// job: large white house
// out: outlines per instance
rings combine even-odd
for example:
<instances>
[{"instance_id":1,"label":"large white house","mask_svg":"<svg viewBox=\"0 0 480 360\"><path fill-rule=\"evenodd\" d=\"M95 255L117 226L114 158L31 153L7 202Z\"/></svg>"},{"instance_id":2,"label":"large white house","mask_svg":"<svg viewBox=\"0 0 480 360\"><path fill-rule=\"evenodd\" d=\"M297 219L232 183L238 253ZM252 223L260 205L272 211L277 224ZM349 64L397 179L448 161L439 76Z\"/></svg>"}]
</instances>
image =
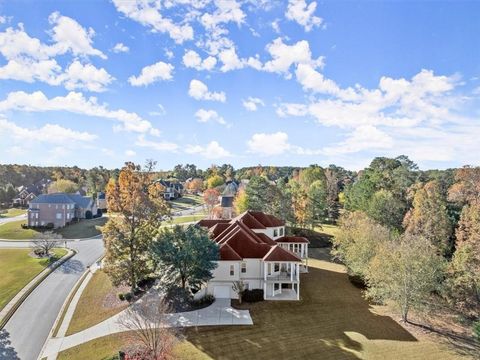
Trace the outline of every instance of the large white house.
<instances>
[{"instance_id":1,"label":"large white house","mask_svg":"<svg viewBox=\"0 0 480 360\"><path fill-rule=\"evenodd\" d=\"M198 225L209 229L211 239L219 245L220 259L217 267L213 272L213 277L197 296L201 296L206 293L212 294L217 298L238 298L232 286L235 281L241 281L245 284L247 289L263 289L265 300L299 300L300 292L300 272L308 272L308 239L301 237L285 236L285 222L271 215L254 211L248 211L230 220L201 220Z\"/></svg>"}]
</instances>

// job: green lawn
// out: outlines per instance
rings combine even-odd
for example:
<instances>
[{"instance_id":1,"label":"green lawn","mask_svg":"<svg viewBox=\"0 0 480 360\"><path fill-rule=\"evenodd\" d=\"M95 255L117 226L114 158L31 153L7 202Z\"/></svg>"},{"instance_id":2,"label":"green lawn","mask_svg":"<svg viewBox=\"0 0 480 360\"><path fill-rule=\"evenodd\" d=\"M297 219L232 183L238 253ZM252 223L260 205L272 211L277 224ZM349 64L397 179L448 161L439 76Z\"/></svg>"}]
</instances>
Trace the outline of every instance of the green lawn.
<instances>
[{"instance_id":1,"label":"green lawn","mask_svg":"<svg viewBox=\"0 0 480 360\"><path fill-rule=\"evenodd\" d=\"M204 218L206 216L202 214L198 214L200 215L191 215L178 217L174 218L170 221L167 222L170 224L179 224L191 222L195 222L200 220Z\"/></svg>"},{"instance_id":2,"label":"green lawn","mask_svg":"<svg viewBox=\"0 0 480 360\"><path fill-rule=\"evenodd\" d=\"M382 315L377 309L364 300L360 291L349 282L343 266L326 261L309 259L309 274L302 274L301 293L301 301L272 301L241 305L250 310L254 322L254 326L235 326L186 328L183 332L188 342L184 342L175 350L179 359L359 359L425 360L454 359L465 359L437 339L424 334L414 336L390 317ZM87 358L93 360L112 354L124 345L118 334L87 343L62 353L59 359L78 359Z\"/></svg>"},{"instance_id":3,"label":"green lawn","mask_svg":"<svg viewBox=\"0 0 480 360\"><path fill-rule=\"evenodd\" d=\"M27 284L46 267L50 262L46 259L37 259L30 256L29 257L30 249L0 249L0 279L0 310ZM64 249L54 249L55 258L60 258L68 252Z\"/></svg>"},{"instance_id":4,"label":"green lawn","mask_svg":"<svg viewBox=\"0 0 480 360\"><path fill-rule=\"evenodd\" d=\"M101 234L101 227L106 223L107 219L106 217L101 217L101 218L89 220L83 220L79 222L60 229L55 230L56 233L61 234L63 238L67 239L86 238L96 236ZM20 225L26 224L26 220L18 220L0 225L0 239L23 240L35 238L39 231L32 229L23 229Z\"/></svg>"},{"instance_id":5,"label":"green lawn","mask_svg":"<svg viewBox=\"0 0 480 360\"><path fill-rule=\"evenodd\" d=\"M38 231L31 229L24 229L20 226L23 224L26 224L27 220L18 220L0 225L0 239L22 240L31 239L35 237L38 233Z\"/></svg>"},{"instance_id":6,"label":"green lawn","mask_svg":"<svg viewBox=\"0 0 480 360\"><path fill-rule=\"evenodd\" d=\"M98 218L89 220L82 220L79 222L60 229L56 230L56 232L62 235L66 239L87 238L99 235L101 234L101 227L108 221L107 217Z\"/></svg>"},{"instance_id":7,"label":"green lawn","mask_svg":"<svg viewBox=\"0 0 480 360\"><path fill-rule=\"evenodd\" d=\"M119 291L112 285L110 280L106 274L102 271L97 271L87 285L80 298L69 326L67 331L67 335L75 333L95 325L108 318L120 312L128 306L128 302L119 300L117 294Z\"/></svg>"},{"instance_id":8,"label":"green lawn","mask_svg":"<svg viewBox=\"0 0 480 360\"><path fill-rule=\"evenodd\" d=\"M5 213L0 213L0 218L6 218L13 217L25 214L26 212L26 210L25 209L11 208Z\"/></svg>"}]
</instances>

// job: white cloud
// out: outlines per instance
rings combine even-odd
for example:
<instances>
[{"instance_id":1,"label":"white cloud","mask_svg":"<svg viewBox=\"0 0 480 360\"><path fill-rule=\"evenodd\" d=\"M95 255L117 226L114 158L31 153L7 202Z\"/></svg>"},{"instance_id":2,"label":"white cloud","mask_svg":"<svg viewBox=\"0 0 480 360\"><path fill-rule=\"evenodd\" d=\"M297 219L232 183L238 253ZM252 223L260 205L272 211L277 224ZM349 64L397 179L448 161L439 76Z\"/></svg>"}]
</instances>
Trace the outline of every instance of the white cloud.
<instances>
[{"instance_id":1,"label":"white cloud","mask_svg":"<svg viewBox=\"0 0 480 360\"><path fill-rule=\"evenodd\" d=\"M15 110L31 112L62 111L114 120L122 125L114 127L117 130L121 130L139 132L149 132L153 135L158 135L158 130L153 128L150 122L141 118L138 114L129 112L122 109L114 110L109 110L107 104L99 104L96 97L85 98L82 93L74 92L69 92L65 97L60 96L49 99L40 91L29 93L20 91L9 93L6 99L0 102L0 111L3 112L10 110Z\"/></svg>"},{"instance_id":2,"label":"white cloud","mask_svg":"<svg viewBox=\"0 0 480 360\"><path fill-rule=\"evenodd\" d=\"M203 123L212 122L216 122L223 125L226 125L226 122L223 117L219 115L216 111L212 110L199 109L195 114L195 117L197 117L198 122Z\"/></svg>"},{"instance_id":3,"label":"white cloud","mask_svg":"<svg viewBox=\"0 0 480 360\"><path fill-rule=\"evenodd\" d=\"M10 137L23 142L28 142L33 141L41 143L68 145L74 142L91 142L97 139L97 135L86 132L78 132L61 126L56 124L47 124L39 128L23 128L5 119L0 118L0 134L6 137Z\"/></svg>"},{"instance_id":4,"label":"white cloud","mask_svg":"<svg viewBox=\"0 0 480 360\"><path fill-rule=\"evenodd\" d=\"M205 146L197 145L187 145L185 148L185 152L189 154L197 154L208 159L217 159L221 158L230 157L231 153L225 149L216 141L212 141Z\"/></svg>"},{"instance_id":5,"label":"white cloud","mask_svg":"<svg viewBox=\"0 0 480 360\"><path fill-rule=\"evenodd\" d=\"M233 22L240 26L243 23L246 16L242 10L240 4L233 0L216 0L215 4L217 8L214 13L204 13L201 17L201 22L203 26L207 29L217 29L218 24L224 23Z\"/></svg>"},{"instance_id":6,"label":"white cloud","mask_svg":"<svg viewBox=\"0 0 480 360\"><path fill-rule=\"evenodd\" d=\"M106 87L115 79L103 68L99 69L91 64L82 65L77 59L65 70L65 72L57 77L57 81L63 84L67 90L82 89L94 92L101 92L106 90Z\"/></svg>"},{"instance_id":7,"label":"white cloud","mask_svg":"<svg viewBox=\"0 0 480 360\"><path fill-rule=\"evenodd\" d=\"M309 32L313 27L317 27L321 25L323 21L321 18L314 15L317 5L316 1L312 1L309 5L305 0L290 0L285 14L287 19L295 21L299 24L304 27L305 31Z\"/></svg>"},{"instance_id":8,"label":"white cloud","mask_svg":"<svg viewBox=\"0 0 480 360\"><path fill-rule=\"evenodd\" d=\"M129 52L129 47L120 42L115 45L112 50L115 53L124 53Z\"/></svg>"},{"instance_id":9,"label":"white cloud","mask_svg":"<svg viewBox=\"0 0 480 360\"><path fill-rule=\"evenodd\" d=\"M215 66L217 62L216 57L210 56L202 60L199 54L193 50L189 50L185 52L183 58L183 62L185 66L189 68L193 68L197 70L212 70Z\"/></svg>"},{"instance_id":10,"label":"white cloud","mask_svg":"<svg viewBox=\"0 0 480 360\"><path fill-rule=\"evenodd\" d=\"M112 0L117 10L131 19L151 28L152 32L157 32L166 33L177 43L182 43L187 40L192 40L194 35L193 28L187 24L176 24L170 19L164 17L160 12L161 6L160 1L144 0Z\"/></svg>"},{"instance_id":11,"label":"white cloud","mask_svg":"<svg viewBox=\"0 0 480 360\"><path fill-rule=\"evenodd\" d=\"M365 126L360 126L354 129L352 133L348 135L346 139L335 146L324 147L323 152L327 155L331 155L355 153L365 150L376 149L388 149L393 147L394 142L392 137L375 127L370 125L363 125Z\"/></svg>"},{"instance_id":12,"label":"white cloud","mask_svg":"<svg viewBox=\"0 0 480 360\"><path fill-rule=\"evenodd\" d=\"M94 30L90 28L87 30L83 28L80 24L73 19L62 15L58 12L54 12L49 17L49 22L54 26L51 31L51 37L56 43L52 46L57 50L57 54L64 54L70 50L75 55L85 55L98 56L104 59L108 58L100 50L93 48L92 44L93 40L92 39L95 34Z\"/></svg>"},{"instance_id":13,"label":"white cloud","mask_svg":"<svg viewBox=\"0 0 480 360\"><path fill-rule=\"evenodd\" d=\"M200 81L195 79L190 82L188 94L197 100L209 100L213 101L226 102L226 96L224 92L209 92L207 85Z\"/></svg>"},{"instance_id":14,"label":"white cloud","mask_svg":"<svg viewBox=\"0 0 480 360\"><path fill-rule=\"evenodd\" d=\"M276 111L277 115L281 117L294 116L304 116L308 114L308 106L307 106L303 104L287 103L283 103L278 106Z\"/></svg>"},{"instance_id":15,"label":"white cloud","mask_svg":"<svg viewBox=\"0 0 480 360\"><path fill-rule=\"evenodd\" d=\"M334 95L339 93L340 89L337 84L333 81L325 78L322 74L318 72L309 64L298 64L297 68L295 72L297 81L301 84L304 90L311 90L315 92L326 94L330 94Z\"/></svg>"},{"instance_id":16,"label":"white cloud","mask_svg":"<svg viewBox=\"0 0 480 360\"><path fill-rule=\"evenodd\" d=\"M263 67L264 71L284 74L287 78L291 78L290 69L292 65L303 64L309 64L314 68L323 68L324 62L323 56L316 59L312 59L312 55L310 49L308 41L302 40L292 45L288 45L283 42L282 38L278 38L266 46L266 50L271 55L272 60L266 62Z\"/></svg>"},{"instance_id":17,"label":"white cloud","mask_svg":"<svg viewBox=\"0 0 480 360\"><path fill-rule=\"evenodd\" d=\"M256 111L258 110L258 106L265 106L264 102L260 98L248 97L248 99L246 100L242 100L242 103L245 109L246 109L249 111Z\"/></svg>"},{"instance_id":18,"label":"white cloud","mask_svg":"<svg viewBox=\"0 0 480 360\"><path fill-rule=\"evenodd\" d=\"M170 142L162 141L157 141L147 140L144 135L139 135L135 143L136 146L150 148L157 151L168 152L176 152L178 149L178 145L174 143Z\"/></svg>"},{"instance_id":19,"label":"white cloud","mask_svg":"<svg viewBox=\"0 0 480 360\"><path fill-rule=\"evenodd\" d=\"M149 112L149 115L154 116L162 116L166 115L166 111L163 105L161 104L157 104L158 109L157 111L153 111Z\"/></svg>"},{"instance_id":20,"label":"white cloud","mask_svg":"<svg viewBox=\"0 0 480 360\"><path fill-rule=\"evenodd\" d=\"M271 22L271 26L274 31L278 34L280 34L281 30L280 29L279 23L280 19L275 19L275 20Z\"/></svg>"},{"instance_id":21,"label":"white cloud","mask_svg":"<svg viewBox=\"0 0 480 360\"><path fill-rule=\"evenodd\" d=\"M141 74L137 77L133 76L129 77L128 82L133 86L145 86L160 80L169 80L173 78L172 73L174 66L170 64L160 61L156 63L145 67L141 70Z\"/></svg>"},{"instance_id":22,"label":"white cloud","mask_svg":"<svg viewBox=\"0 0 480 360\"><path fill-rule=\"evenodd\" d=\"M125 151L125 155L128 157L132 157L136 156L136 152L133 150L129 149Z\"/></svg>"},{"instance_id":23,"label":"white cloud","mask_svg":"<svg viewBox=\"0 0 480 360\"><path fill-rule=\"evenodd\" d=\"M290 150L291 146L288 142L288 135L283 132L277 132L275 133L257 133L253 135L251 139L247 141L247 145L250 152L260 155L267 156L278 155L282 154L287 151Z\"/></svg>"},{"instance_id":24,"label":"white cloud","mask_svg":"<svg viewBox=\"0 0 480 360\"><path fill-rule=\"evenodd\" d=\"M7 79L22 81L32 83L35 81L39 81L44 82L50 85L58 85L59 83L57 79L60 74L62 69L54 59L40 60L25 58L11 59L4 66L0 67L0 79L8 80Z\"/></svg>"}]
</instances>

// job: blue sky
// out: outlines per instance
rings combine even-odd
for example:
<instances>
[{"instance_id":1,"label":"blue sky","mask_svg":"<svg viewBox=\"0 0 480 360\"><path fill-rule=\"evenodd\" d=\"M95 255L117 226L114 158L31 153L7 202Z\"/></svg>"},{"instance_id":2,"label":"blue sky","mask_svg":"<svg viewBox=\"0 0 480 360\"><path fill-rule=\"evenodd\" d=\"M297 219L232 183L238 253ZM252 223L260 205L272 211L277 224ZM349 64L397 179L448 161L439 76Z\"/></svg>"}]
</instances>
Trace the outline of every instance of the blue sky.
<instances>
[{"instance_id":1,"label":"blue sky","mask_svg":"<svg viewBox=\"0 0 480 360\"><path fill-rule=\"evenodd\" d=\"M480 27L478 2L442 2L252 1L175 0L159 1L114 0L110 1L0 1L0 162L45 165L66 165L119 167L127 160L143 163L148 157L157 160L160 168L167 169L178 163L194 163L204 168L214 163L230 163L237 167L260 164L301 166L315 163L326 165L333 163L352 169L359 169L367 165L373 157L406 154L423 168L444 168L466 164L479 165L480 139Z\"/></svg>"}]
</instances>

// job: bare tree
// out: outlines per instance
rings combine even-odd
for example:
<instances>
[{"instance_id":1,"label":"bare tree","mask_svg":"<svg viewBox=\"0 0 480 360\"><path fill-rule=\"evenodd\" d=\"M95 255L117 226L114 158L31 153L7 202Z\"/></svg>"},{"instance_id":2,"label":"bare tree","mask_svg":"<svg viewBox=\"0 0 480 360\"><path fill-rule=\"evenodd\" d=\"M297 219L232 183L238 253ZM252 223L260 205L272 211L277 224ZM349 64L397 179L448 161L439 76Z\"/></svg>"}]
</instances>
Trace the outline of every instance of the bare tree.
<instances>
[{"instance_id":1,"label":"bare tree","mask_svg":"<svg viewBox=\"0 0 480 360\"><path fill-rule=\"evenodd\" d=\"M236 292L238 296L239 304L241 304L244 291L246 290L246 284L242 281L234 281L232 287L232 289Z\"/></svg>"},{"instance_id":2,"label":"bare tree","mask_svg":"<svg viewBox=\"0 0 480 360\"><path fill-rule=\"evenodd\" d=\"M127 309L124 315L118 321L120 325L129 330L129 343L130 349L125 352L132 358L137 358L147 360L163 360L171 357L173 349L177 339L173 330L169 328L166 319L166 315L169 311L169 307L165 300L157 294L146 294L142 299Z\"/></svg>"},{"instance_id":3,"label":"bare tree","mask_svg":"<svg viewBox=\"0 0 480 360\"><path fill-rule=\"evenodd\" d=\"M32 242L31 246L36 254L40 256L50 256L50 251L54 248L59 246L62 236L51 231L47 231L37 235L35 239Z\"/></svg>"}]
</instances>

